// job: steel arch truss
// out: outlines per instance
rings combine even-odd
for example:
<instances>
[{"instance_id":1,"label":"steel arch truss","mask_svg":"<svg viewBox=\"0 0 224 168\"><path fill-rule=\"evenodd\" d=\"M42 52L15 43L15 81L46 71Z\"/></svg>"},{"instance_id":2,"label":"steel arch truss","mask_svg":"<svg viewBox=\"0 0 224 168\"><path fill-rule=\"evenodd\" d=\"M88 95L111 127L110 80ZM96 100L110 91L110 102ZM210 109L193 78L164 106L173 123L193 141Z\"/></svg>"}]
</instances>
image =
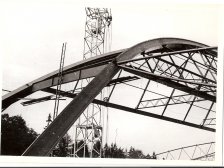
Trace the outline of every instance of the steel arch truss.
<instances>
[{"instance_id":1,"label":"steel arch truss","mask_svg":"<svg viewBox=\"0 0 224 168\"><path fill-rule=\"evenodd\" d=\"M163 45L161 49L153 52L143 52L133 59L119 62L119 67L125 71L146 79L148 80L143 88L142 94L136 106L136 109L141 110L146 110L154 111L158 108L157 114L159 114L163 119L163 116L170 116L169 107L174 105L182 107L182 111L177 111L175 116L172 117L178 119L183 123L192 120L192 116L189 120L187 116L195 115L192 113L200 113L201 119L194 123L202 127L207 126L211 128L215 125L215 113L216 91L217 58L217 56L209 53L209 51L216 49L215 47L204 47L200 48L186 45L181 45L177 46L182 49L175 52L175 49L171 49L168 45ZM163 92L158 91L158 88L163 89ZM165 85L166 87L157 86L159 85Z\"/></svg>"},{"instance_id":2,"label":"steel arch truss","mask_svg":"<svg viewBox=\"0 0 224 168\"><path fill-rule=\"evenodd\" d=\"M60 90L62 96L73 98L72 102L68 105L52 123L27 150L23 155L47 155L49 152L76 120L90 103L92 103L151 117L197 128L210 131L215 132L215 120L216 88L217 60L217 47L209 47L203 44L183 39L171 38L161 38L143 42L130 48L109 53L94 57L71 65L64 68L63 79L62 83L64 84L75 81L75 87L69 91ZM55 95L55 90L53 86L57 85L57 70L32 82L4 96L3 97L3 110L11 104L31 94L36 91L44 91ZM98 99L99 93L105 87L109 88L109 97L105 97L103 101ZM82 90L78 87L80 81L91 77L92 81ZM25 103L26 104L40 102L36 99ZM63 121L63 128L58 126ZM125 99L129 101L119 101Z\"/></svg>"},{"instance_id":3,"label":"steel arch truss","mask_svg":"<svg viewBox=\"0 0 224 168\"><path fill-rule=\"evenodd\" d=\"M188 146L179 148L156 154L156 158L159 160L197 160L210 161L214 161L215 159L215 142L207 142L209 143L205 143Z\"/></svg>"}]
</instances>

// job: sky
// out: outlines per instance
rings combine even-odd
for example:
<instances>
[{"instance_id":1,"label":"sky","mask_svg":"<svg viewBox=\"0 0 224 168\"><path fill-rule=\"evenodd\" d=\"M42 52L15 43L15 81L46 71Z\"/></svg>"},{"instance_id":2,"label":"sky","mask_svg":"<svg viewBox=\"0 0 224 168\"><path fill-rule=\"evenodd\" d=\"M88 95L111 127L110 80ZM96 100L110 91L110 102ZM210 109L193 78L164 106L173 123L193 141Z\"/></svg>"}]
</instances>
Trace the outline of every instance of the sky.
<instances>
[{"instance_id":1,"label":"sky","mask_svg":"<svg viewBox=\"0 0 224 168\"><path fill-rule=\"evenodd\" d=\"M59 65L62 42L67 42L65 65L69 65L82 59L85 18L85 7L106 7L111 8L113 17L112 26L112 51L130 47L140 42L151 39L163 37L172 37L183 38L203 43L212 46L217 46L220 40L218 35L219 29L219 5L211 4L193 4L189 3L183 4L153 3L150 1L106 1L91 1L53 0L11 1L5 1L1 6L0 12L2 35L1 33L2 59L2 89L13 90L31 81L57 69ZM145 153L160 152L175 148L194 144L207 142L215 140L215 134L210 132L171 123L151 118L116 110L109 111L109 143L116 142L120 147L127 148L133 146L141 150ZM53 111L54 102L46 102L24 107L18 102L3 111L11 116L20 115L25 119L27 124L40 134L43 130L48 114ZM43 96L45 93L35 93L29 97L34 98ZM66 101L59 106L61 111L70 101Z\"/></svg>"}]
</instances>

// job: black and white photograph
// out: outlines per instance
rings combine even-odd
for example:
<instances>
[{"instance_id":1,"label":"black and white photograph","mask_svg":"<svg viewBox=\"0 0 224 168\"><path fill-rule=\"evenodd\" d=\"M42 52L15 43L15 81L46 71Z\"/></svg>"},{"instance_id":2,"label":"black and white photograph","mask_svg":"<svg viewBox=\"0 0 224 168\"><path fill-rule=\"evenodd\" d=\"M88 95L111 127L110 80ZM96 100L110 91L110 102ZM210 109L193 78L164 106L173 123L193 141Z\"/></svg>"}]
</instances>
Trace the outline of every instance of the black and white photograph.
<instances>
[{"instance_id":1,"label":"black and white photograph","mask_svg":"<svg viewBox=\"0 0 224 168\"><path fill-rule=\"evenodd\" d=\"M30 166L34 163L40 165L95 166L99 165L110 166L188 165L211 166L221 166L223 162L223 56L224 47L223 38L224 3L218 2L185 1L179 2L136 0L109 1L69 0L2 0L0 4L1 32L1 69L2 73L1 90L2 95L1 106L1 135L0 162L13 166L18 163Z\"/></svg>"}]
</instances>

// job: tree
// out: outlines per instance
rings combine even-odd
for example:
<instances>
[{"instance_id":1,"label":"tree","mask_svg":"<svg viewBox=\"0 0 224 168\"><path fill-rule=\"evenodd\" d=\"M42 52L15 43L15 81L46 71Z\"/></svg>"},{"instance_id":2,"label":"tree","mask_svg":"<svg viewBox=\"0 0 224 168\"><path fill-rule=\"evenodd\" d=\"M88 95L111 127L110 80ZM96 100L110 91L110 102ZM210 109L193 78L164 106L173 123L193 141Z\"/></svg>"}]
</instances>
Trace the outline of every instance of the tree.
<instances>
[{"instance_id":1,"label":"tree","mask_svg":"<svg viewBox=\"0 0 224 168\"><path fill-rule=\"evenodd\" d=\"M157 159L157 157L155 153L156 152L153 152L152 157L152 159Z\"/></svg>"},{"instance_id":2,"label":"tree","mask_svg":"<svg viewBox=\"0 0 224 168\"><path fill-rule=\"evenodd\" d=\"M151 159L151 157L148 153L145 157L145 159Z\"/></svg>"},{"instance_id":3,"label":"tree","mask_svg":"<svg viewBox=\"0 0 224 168\"><path fill-rule=\"evenodd\" d=\"M21 155L36 138L38 135L32 128L28 128L25 121L21 116L17 116L9 117L9 115L8 114L4 114L2 115L1 124L1 141L2 139L1 145L1 149L2 155Z\"/></svg>"},{"instance_id":4,"label":"tree","mask_svg":"<svg viewBox=\"0 0 224 168\"><path fill-rule=\"evenodd\" d=\"M106 143L103 149L104 157L107 158L125 158L125 154L124 149L120 148L117 147L117 145L112 143L111 146L108 146Z\"/></svg>"},{"instance_id":5,"label":"tree","mask_svg":"<svg viewBox=\"0 0 224 168\"><path fill-rule=\"evenodd\" d=\"M141 159L145 158L145 157L142 151L137 149L134 149L131 145L129 152L129 158L137 158Z\"/></svg>"},{"instance_id":6,"label":"tree","mask_svg":"<svg viewBox=\"0 0 224 168\"><path fill-rule=\"evenodd\" d=\"M69 156L69 149L68 149L70 142L71 144L71 139L69 135L67 133L59 142L54 149L53 148L52 154L55 158L55 156L58 157L64 157Z\"/></svg>"}]
</instances>

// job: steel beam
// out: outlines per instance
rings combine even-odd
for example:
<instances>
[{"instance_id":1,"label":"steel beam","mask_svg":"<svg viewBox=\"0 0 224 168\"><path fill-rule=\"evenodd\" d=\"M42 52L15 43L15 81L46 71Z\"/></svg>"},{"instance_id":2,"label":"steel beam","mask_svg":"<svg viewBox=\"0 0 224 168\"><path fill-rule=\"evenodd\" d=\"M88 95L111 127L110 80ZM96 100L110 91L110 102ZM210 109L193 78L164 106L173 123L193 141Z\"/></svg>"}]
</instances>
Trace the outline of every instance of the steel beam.
<instances>
[{"instance_id":1,"label":"steel beam","mask_svg":"<svg viewBox=\"0 0 224 168\"><path fill-rule=\"evenodd\" d=\"M191 160L199 160L205 158L206 158L206 159L211 157L215 158L215 152L212 152L212 153L204 155L200 157L194 158Z\"/></svg>"},{"instance_id":2,"label":"steel beam","mask_svg":"<svg viewBox=\"0 0 224 168\"><path fill-rule=\"evenodd\" d=\"M35 92L49 87L56 86L58 83L58 77L54 77L41 81L24 86L15 91L14 92L14 93L7 97L4 97L3 95L2 104L2 108L6 108L12 104L20 99L25 97ZM81 79L83 79L91 77L95 77L105 66L106 65L102 66L101 66L93 68L81 70L82 71L71 72L67 74L63 74L62 76L63 76L62 84L63 84Z\"/></svg>"},{"instance_id":3,"label":"steel beam","mask_svg":"<svg viewBox=\"0 0 224 168\"><path fill-rule=\"evenodd\" d=\"M130 62L142 60L151 58L155 58L172 55L177 54L192 52L202 51L204 50L208 50L217 49L217 47L205 47L203 48L199 48L193 49L183 50L171 52L166 53L162 54L155 55L151 56L147 56L143 58L138 58L130 60L126 60L118 62L118 64L125 64ZM215 55L216 57L218 56L216 55Z\"/></svg>"},{"instance_id":4,"label":"steel beam","mask_svg":"<svg viewBox=\"0 0 224 168\"><path fill-rule=\"evenodd\" d=\"M39 98L35 99L34 99L24 102L20 103L24 106L32 104L39 103L45 101L52 100L53 98L53 96L46 96L44 97Z\"/></svg>"},{"instance_id":5,"label":"steel beam","mask_svg":"<svg viewBox=\"0 0 224 168\"><path fill-rule=\"evenodd\" d=\"M111 103L109 102L96 99L95 99L91 102L93 103L107 107L116 109L120 110L137 114L146 116L163 120L188 126L195 128L196 128L209 131L215 132L215 129L199 125L188 122L187 122L180 120L174 119L169 117L163 116L156 114L151 113L136 109L121 105L115 104L116 103ZM71 98L73 98L77 96L77 94L70 93L62 91L60 91L60 95L63 96ZM55 89L51 88L46 88L48 89L44 89L45 92L55 94Z\"/></svg>"},{"instance_id":6,"label":"steel beam","mask_svg":"<svg viewBox=\"0 0 224 168\"><path fill-rule=\"evenodd\" d=\"M185 92L211 101L216 102L216 97L208 94L206 93L195 89L179 83L172 80L176 80L184 82L184 80L179 79L175 79L162 76L153 74L148 72L143 71L131 68L124 66L118 66L120 67L125 71L126 71L133 74L146 78L157 82L168 86Z\"/></svg>"},{"instance_id":7,"label":"steel beam","mask_svg":"<svg viewBox=\"0 0 224 168\"><path fill-rule=\"evenodd\" d=\"M176 68L183 70L185 72L187 72L200 78L204 80L205 79L210 82L215 83L217 82L215 81L214 81L208 78L205 78L205 77L198 74L194 72L189 70L177 65L170 62L161 58L156 58L159 60L170 65L175 67Z\"/></svg>"},{"instance_id":8,"label":"steel beam","mask_svg":"<svg viewBox=\"0 0 224 168\"><path fill-rule=\"evenodd\" d=\"M143 98L148 87L150 83L150 81L149 79L144 89L142 94L136 107L137 110ZM147 59L145 59L146 62L150 70L150 71L154 73L157 67L157 65L159 61L157 59L157 61L154 68L152 69ZM143 54L143 57L145 57L145 54Z\"/></svg>"},{"instance_id":9,"label":"steel beam","mask_svg":"<svg viewBox=\"0 0 224 168\"><path fill-rule=\"evenodd\" d=\"M108 86L112 86L117 84L124 83L136 80L140 79L138 78L140 77L132 76L126 76L128 77L123 77L111 80L107 85ZM51 98L53 96L45 96L47 97L43 97L39 98L26 101L21 103L22 105L27 106L25 105L30 105L35 103L39 103L45 101L52 100L56 100ZM56 93L56 90L49 87L50 88L45 88L41 90L44 91L54 94ZM61 91L60 89L60 92L62 92L61 95L65 94L65 96L69 93L65 92ZM51 91L54 90L54 92ZM73 98L75 97L70 97ZM59 99L62 100L64 99Z\"/></svg>"},{"instance_id":10,"label":"steel beam","mask_svg":"<svg viewBox=\"0 0 224 168\"><path fill-rule=\"evenodd\" d=\"M183 125L188 126L195 128L196 128L213 132L215 132L215 129L208 127L203 126L196 124L184 121L160 115L148 112L136 109L131 108L129 107L116 104L107 102L104 102L96 99L92 102L95 103L106 106L107 107L113 108L136 114L142 115L150 117L155 118L166 121L172 122L174 123Z\"/></svg>"},{"instance_id":11,"label":"steel beam","mask_svg":"<svg viewBox=\"0 0 224 168\"><path fill-rule=\"evenodd\" d=\"M96 65L96 63L103 62L106 64L127 49L121 49L123 50L119 50L100 55L93 58L90 58L64 67L63 74L63 79L62 84L78 80L79 79L87 78L96 76L99 72L101 72L105 65ZM5 109L17 101L39 90L57 85L58 78L57 77L58 70L56 70L35 80L24 85L15 90L14 90L7 94L3 96L2 97L2 109Z\"/></svg>"},{"instance_id":12,"label":"steel beam","mask_svg":"<svg viewBox=\"0 0 224 168\"><path fill-rule=\"evenodd\" d=\"M126 83L132 81L140 79L139 77L135 76L128 76L126 77L119 77L110 81L107 86L110 86L122 83Z\"/></svg>"},{"instance_id":13,"label":"steel beam","mask_svg":"<svg viewBox=\"0 0 224 168\"><path fill-rule=\"evenodd\" d=\"M208 143L203 143L199 144L191 145L179 148L174 149L167 151L156 154L156 156L160 155L165 154L168 152L178 151L178 150L190 148L195 147L203 146L204 145L215 144L215 142L206 142Z\"/></svg>"},{"instance_id":14,"label":"steel beam","mask_svg":"<svg viewBox=\"0 0 224 168\"><path fill-rule=\"evenodd\" d=\"M23 154L23 156L48 156L51 150L59 141L65 134L68 130L74 123L79 117L81 114L99 93L110 81L113 77L119 70L119 68L112 62L104 69L81 91L79 95L74 98L69 104L55 119L46 129L29 147Z\"/></svg>"},{"instance_id":15,"label":"steel beam","mask_svg":"<svg viewBox=\"0 0 224 168\"><path fill-rule=\"evenodd\" d=\"M165 102L163 102L158 105L159 104L151 105L144 105L143 103L147 102L151 102L151 100L144 101L146 100L143 101L145 102L141 102L141 107L137 108L139 109L152 108L156 107L160 107L168 105L170 106L170 105L185 104L183 103L188 104L194 102L206 101L204 99L194 100L184 100L186 101L176 100L171 98L172 101L174 101L169 103L167 102L163 103ZM194 106L205 110L209 110L205 108L197 105L192 105ZM161 100L164 100L164 98L161 98ZM169 100L168 97L167 100ZM159 100L158 98L157 100ZM214 112L213 110L212 112Z\"/></svg>"}]
</instances>

